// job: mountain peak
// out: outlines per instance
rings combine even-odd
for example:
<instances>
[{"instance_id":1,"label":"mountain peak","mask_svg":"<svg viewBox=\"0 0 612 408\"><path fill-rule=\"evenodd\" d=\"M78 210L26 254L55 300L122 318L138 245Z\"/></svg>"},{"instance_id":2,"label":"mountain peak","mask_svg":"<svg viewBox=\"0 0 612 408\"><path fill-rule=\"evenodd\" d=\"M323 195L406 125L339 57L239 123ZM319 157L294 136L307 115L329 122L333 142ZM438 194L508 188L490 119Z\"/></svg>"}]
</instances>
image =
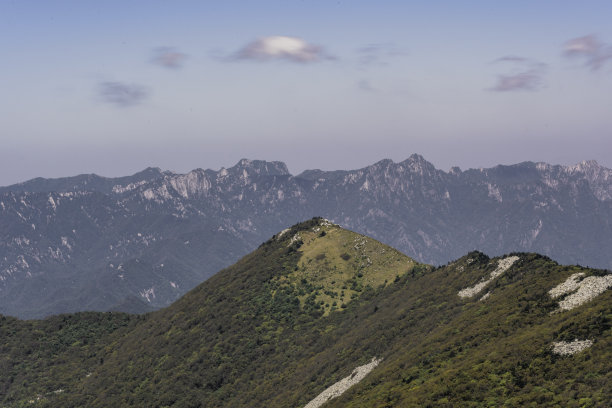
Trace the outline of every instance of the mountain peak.
<instances>
[{"instance_id":1,"label":"mountain peak","mask_svg":"<svg viewBox=\"0 0 612 408\"><path fill-rule=\"evenodd\" d=\"M612 169L601 166L596 160L585 160L575 165L566 167L566 171L571 174L581 173L588 182L596 197L603 201L612 200Z\"/></svg>"},{"instance_id":2,"label":"mountain peak","mask_svg":"<svg viewBox=\"0 0 612 408\"><path fill-rule=\"evenodd\" d=\"M595 160L584 160L572 166L568 166L568 170L572 172L582 172L584 173L598 171L605 169Z\"/></svg>"},{"instance_id":3,"label":"mountain peak","mask_svg":"<svg viewBox=\"0 0 612 408\"><path fill-rule=\"evenodd\" d=\"M143 175L151 176L162 175L163 171L158 167L148 167L143 170L134 174L133 177L136 176Z\"/></svg>"},{"instance_id":4,"label":"mountain peak","mask_svg":"<svg viewBox=\"0 0 612 408\"><path fill-rule=\"evenodd\" d=\"M416 164L421 165L425 165L434 166L429 162L422 156L418 154L411 154L407 159L402 162L402 164L407 164L412 165Z\"/></svg>"},{"instance_id":5,"label":"mountain peak","mask_svg":"<svg viewBox=\"0 0 612 408\"><path fill-rule=\"evenodd\" d=\"M424 157L418 154L412 154L411 156L402 162L400 164L410 169L415 172L421 173L428 172L432 172L436 170L435 166L431 163L427 161Z\"/></svg>"},{"instance_id":6,"label":"mountain peak","mask_svg":"<svg viewBox=\"0 0 612 408\"><path fill-rule=\"evenodd\" d=\"M375 288L389 284L395 277L420 268L420 264L398 251L371 238L343 228L329 220L319 217L295 225L280 232L263 245L279 244L290 252L292 251L301 253L300 262L279 280L280 288L304 285L320 288L311 299L324 316L337 309L342 310L354 299L358 298L366 287ZM301 303L302 308L307 306L305 298Z\"/></svg>"},{"instance_id":7,"label":"mountain peak","mask_svg":"<svg viewBox=\"0 0 612 408\"><path fill-rule=\"evenodd\" d=\"M244 158L239 160L237 164L229 169L227 170L245 170L249 173L254 173L260 175L279 176L286 175L290 175L289 171L285 163L280 161L251 160Z\"/></svg>"},{"instance_id":8,"label":"mountain peak","mask_svg":"<svg viewBox=\"0 0 612 408\"><path fill-rule=\"evenodd\" d=\"M427 162L425 158L421 155L416 153L413 153L413 154L409 156L408 160L415 161L423 162Z\"/></svg>"}]
</instances>

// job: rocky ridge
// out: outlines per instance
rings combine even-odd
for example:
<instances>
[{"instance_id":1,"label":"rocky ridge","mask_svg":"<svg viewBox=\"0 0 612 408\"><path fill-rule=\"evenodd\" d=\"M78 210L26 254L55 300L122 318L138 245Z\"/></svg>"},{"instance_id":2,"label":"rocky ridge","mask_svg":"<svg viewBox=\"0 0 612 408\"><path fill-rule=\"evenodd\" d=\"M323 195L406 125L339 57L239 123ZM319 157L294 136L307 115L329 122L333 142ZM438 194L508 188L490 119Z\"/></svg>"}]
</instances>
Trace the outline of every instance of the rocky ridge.
<instances>
[{"instance_id":1,"label":"rocky ridge","mask_svg":"<svg viewBox=\"0 0 612 408\"><path fill-rule=\"evenodd\" d=\"M25 317L86 309L109 310L131 298L144 308L166 306L190 288L241 257L277 231L300 220L321 215L345 227L373 237L427 264L442 264L476 248L494 256L514 251L536 251L566 263L612 268L612 256L607 249L612 247L612 171L590 160L570 167L528 162L515 165L463 171L456 167L445 173L417 154L399 163L385 159L362 169L346 171L310 170L294 177L283 163L243 159L231 168L216 171L197 169L183 175L151 168L132 176L112 179L89 174L63 179L37 179L0 189L0 312Z\"/></svg>"}]
</instances>

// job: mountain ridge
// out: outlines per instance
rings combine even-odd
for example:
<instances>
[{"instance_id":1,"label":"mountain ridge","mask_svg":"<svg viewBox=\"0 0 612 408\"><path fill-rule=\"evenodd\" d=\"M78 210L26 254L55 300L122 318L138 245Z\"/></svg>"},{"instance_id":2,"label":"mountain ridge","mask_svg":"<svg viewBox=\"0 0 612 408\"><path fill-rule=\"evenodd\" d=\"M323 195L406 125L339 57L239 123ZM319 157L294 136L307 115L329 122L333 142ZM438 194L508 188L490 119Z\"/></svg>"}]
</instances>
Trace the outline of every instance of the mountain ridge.
<instances>
[{"instance_id":1,"label":"mountain ridge","mask_svg":"<svg viewBox=\"0 0 612 408\"><path fill-rule=\"evenodd\" d=\"M536 253L511 253L495 258L474 251L439 268L421 265L366 236L347 231L319 217L296 225L277 233L231 267L224 269L165 309L140 316L106 313L83 313L53 317L37 321L20 321L0 316L0 339L3 346L0 363L7 375L0 378L0 397L7 408L31 404L42 407L170 406L177 407L302 407L365 364L372 364L371 371L341 395L326 402L325 407L411 406L582 406L605 407L612 394L610 362L612 291L607 290L569 310L554 312L569 295L559 287L577 274L589 279L609 278L610 272L574 266L564 266ZM378 276L388 263L398 260L404 268L392 278L369 284L367 250L383 256L371 259L371 272ZM339 293L351 287L356 281L355 290L346 306L326 313L325 292ZM483 290L488 296L461 297L461 291L480 282L485 277L492 277ZM338 262L351 267L339 282ZM566 348L555 352L559 344Z\"/></svg>"},{"instance_id":2,"label":"mountain ridge","mask_svg":"<svg viewBox=\"0 0 612 408\"><path fill-rule=\"evenodd\" d=\"M107 310L134 295L153 308L165 307L195 285L236 260L284 226L319 215L399 249L421 262L440 265L476 248L494 256L514 251L539 252L564 262L612 269L612 214L612 171L590 161L573 166L546 165L532 162L482 169L441 171L416 153L398 164L388 159L357 170L306 172L303 177L291 175L284 163L242 159L229 169L211 170L197 169L183 175L149 168L134 178L107 179L104 183L57 179L47 186L65 191L41 192L45 184L38 180L31 191L5 191L0 193L0 294L0 312L23 317L88 309Z\"/></svg>"},{"instance_id":3,"label":"mountain ridge","mask_svg":"<svg viewBox=\"0 0 612 408\"><path fill-rule=\"evenodd\" d=\"M382 159L371 165L351 170L333 170L307 169L296 175L290 173L286 164L280 161L253 160L244 158L239 160L235 165L228 168L222 167L218 170L197 168L185 173L178 173L168 170L163 171L158 167L148 167L129 176L109 177L91 173L68 177L46 178L39 177L6 186L0 186L0 193L7 192L66 192L85 187L95 191L110 192L106 185L113 183L113 187L122 185L127 180L139 180L148 181L165 176L172 177L183 177L192 173L219 174L223 176L230 172L236 173L241 170L253 170L259 174L270 175L289 176L300 179L313 179L320 175L330 176L355 172L361 172L374 168L387 167L391 165L405 165L410 167L415 171L421 171L425 168L430 171L435 171L450 175L456 175L466 172L485 172L501 168L534 167L538 170L559 170L571 174L580 173L586 175L590 183L612 182L612 169L602 166L595 160L584 160L573 165L558 165L541 162L526 161L514 164L506 165L501 164L488 168L471 168L463 170L456 166L451 167L448 172L438 169L421 155L413 154L406 159L397 163L390 159ZM607 191L601 195L600 199L612 199L612 193ZM101 183L105 187L98 187Z\"/></svg>"}]
</instances>

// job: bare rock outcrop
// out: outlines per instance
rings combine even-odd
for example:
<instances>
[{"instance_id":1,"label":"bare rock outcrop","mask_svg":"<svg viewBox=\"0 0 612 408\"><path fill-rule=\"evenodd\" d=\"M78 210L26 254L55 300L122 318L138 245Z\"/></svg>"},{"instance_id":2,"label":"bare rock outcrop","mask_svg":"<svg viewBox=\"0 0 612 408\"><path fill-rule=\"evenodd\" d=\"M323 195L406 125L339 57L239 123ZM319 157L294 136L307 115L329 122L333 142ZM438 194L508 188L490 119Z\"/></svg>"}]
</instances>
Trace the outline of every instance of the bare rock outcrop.
<instances>
[{"instance_id":1,"label":"bare rock outcrop","mask_svg":"<svg viewBox=\"0 0 612 408\"><path fill-rule=\"evenodd\" d=\"M317 408L321 406L326 402L341 395L352 386L358 383L378 365L381 360L373 358L371 362L367 364L354 369L350 376L344 378L329 387L303 407L305 408Z\"/></svg>"},{"instance_id":2,"label":"bare rock outcrop","mask_svg":"<svg viewBox=\"0 0 612 408\"><path fill-rule=\"evenodd\" d=\"M554 299L569 294L559 302L559 310L570 310L583 304L591 300L606 291L612 284L612 274L608 274L603 276L591 276L581 279L585 273L577 273L572 275L564 282L550 290L549 295Z\"/></svg>"},{"instance_id":3,"label":"bare rock outcrop","mask_svg":"<svg viewBox=\"0 0 612 408\"><path fill-rule=\"evenodd\" d=\"M512 266L520 258L517 256L513 256L505 258L499 260L497 268L491 273L488 279L482 281L471 287L465 288L458 292L458 295L463 298L472 297L479 293L490 283L496 278L500 276Z\"/></svg>"},{"instance_id":4,"label":"bare rock outcrop","mask_svg":"<svg viewBox=\"0 0 612 408\"><path fill-rule=\"evenodd\" d=\"M577 339L571 342L553 342L553 353L560 355L572 355L581 351L589 347L593 344L593 340L579 340Z\"/></svg>"}]
</instances>

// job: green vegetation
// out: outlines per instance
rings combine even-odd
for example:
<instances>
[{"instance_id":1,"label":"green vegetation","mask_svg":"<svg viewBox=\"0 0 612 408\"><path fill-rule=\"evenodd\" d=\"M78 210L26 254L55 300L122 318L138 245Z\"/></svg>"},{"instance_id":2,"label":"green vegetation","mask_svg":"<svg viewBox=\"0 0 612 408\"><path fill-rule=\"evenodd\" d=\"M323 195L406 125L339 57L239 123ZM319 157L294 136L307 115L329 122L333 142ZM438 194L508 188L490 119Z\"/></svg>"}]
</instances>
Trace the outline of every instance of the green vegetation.
<instances>
[{"instance_id":1,"label":"green vegetation","mask_svg":"<svg viewBox=\"0 0 612 408\"><path fill-rule=\"evenodd\" d=\"M332 310L341 309L364 291L388 285L396 277L412 271L419 264L396 250L370 238L343 229L325 220L313 227L295 233L291 239L292 244L299 242L299 250L302 255L298 266L288 274L279 276L273 282L273 293L280 291L287 293L297 294L301 307L317 308L323 310L323 315L328 315Z\"/></svg>"},{"instance_id":2,"label":"green vegetation","mask_svg":"<svg viewBox=\"0 0 612 408\"><path fill-rule=\"evenodd\" d=\"M403 407L520 406L607 407L612 399L612 291L608 290L593 301L568 312L555 313L558 299L552 301L546 292L577 271L588 275L605 273L576 266L563 266L536 254L517 254L521 259L484 290L492 294L485 300L460 298L456 292L478 282L496 268L498 261L476 251L446 266L436 268L420 265L378 242L328 224L319 218L297 225L261 245L259 249L211 278L166 309L138 317L111 313L93 313L59 316L41 321L20 321L4 317L0 322L0 405L8 407L201 407L301 407L329 386L375 356L384 360L361 382L339 398L326 403L325 407ZM594 340L593 346L574 356L557 356L550 351L552 342L577 338Z\"/></svg>"},{"instance_id":3,"label":"green vegetation","mask_svg":"<svg viewBox=\"0 0 612 408\"><path fill-rule=\"evenodd\" d=\"M104 348L112 347L114 343L110 336L113 333L120 337L126 334L141 318L123 313L76 313L76 314L55 316L39 321L22 321L8 317L0 316L0 400L4 406L29 406L31 400L40 403L48 400L63 392L66 385L78 382L89 375L101 362Z\"/></svg>"},{"instance_id":4,"label":"green vegetation","mask_svg":"<svg viewBox=\"0 0 612 408\"><path fill-rule=\"evenodd\" d=\"M436 270L426 277L412 282L402 279L403 284L412 286L412 293L423 291L420 297L406 301L395 291L378 304L380 314L376 320L365 319L362 323L366 332L389 327L401 332L404 341L394 338L387 349L386 362L360 385L329 405L329 407L429 406L434 407L481 406L518 406L607 407L612 399L612 379L610 359L612 355L612 291L608 291L592 302L569 312L551 314L557 304L548 297L548 290L579 270L591 275L598 272L584 268L559 266L547 258L532 254L520 254L521 262L492 284L491 296L483 302L477 299L463 300L456 296L457 290L472 284L488 274L496 264L480 254L470 254L453 264ZM594 339L592 347L576 355L562 357L551 353L551 342L577 339ZM426 287L431 281L448 283L433 290Z\"/></svg>"}]
</instances>

